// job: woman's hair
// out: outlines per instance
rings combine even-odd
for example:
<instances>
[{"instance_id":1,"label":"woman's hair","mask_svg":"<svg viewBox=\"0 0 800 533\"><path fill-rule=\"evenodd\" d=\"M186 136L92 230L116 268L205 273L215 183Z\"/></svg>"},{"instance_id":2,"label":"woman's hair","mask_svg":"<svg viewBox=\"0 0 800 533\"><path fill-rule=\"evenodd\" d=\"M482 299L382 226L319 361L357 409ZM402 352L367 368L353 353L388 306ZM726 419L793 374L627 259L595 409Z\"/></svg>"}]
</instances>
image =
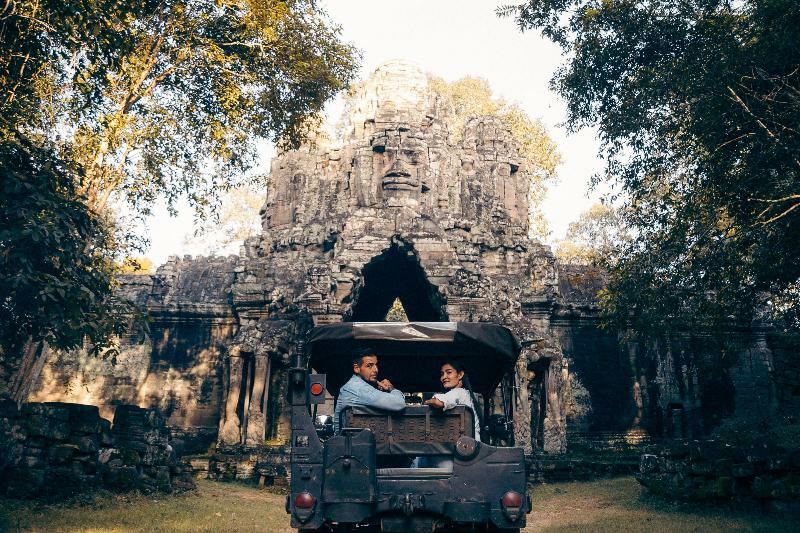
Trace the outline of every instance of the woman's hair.
<instances>
[{"instance_id":1,"label":"woman's hair","mask_svg":"<svg viewBox=\"0 0 800 533\"><path fill-rule=\"evenodd\" d=\"M463 372L463 376L461 379L463 386L468 392L473 406L473 411L478 420L480 429L483 429L483 417L480 409L479 409L477 400L472 389L470 381L463 363L457 360L448 360L443 361L442 366L449 365L455 369L457 373ZM487 401L485 397L483 401Z\"/></svg>"}]
</instances>

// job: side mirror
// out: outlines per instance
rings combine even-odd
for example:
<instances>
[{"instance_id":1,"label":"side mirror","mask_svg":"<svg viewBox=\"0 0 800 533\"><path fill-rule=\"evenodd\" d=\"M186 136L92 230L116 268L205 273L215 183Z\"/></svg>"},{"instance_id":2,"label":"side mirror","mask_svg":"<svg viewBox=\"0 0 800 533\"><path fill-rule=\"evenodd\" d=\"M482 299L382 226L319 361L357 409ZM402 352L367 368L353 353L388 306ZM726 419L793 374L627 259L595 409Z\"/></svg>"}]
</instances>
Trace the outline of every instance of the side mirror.
<instances>
[{"instance_id":1,"label":"side mirror","mask_svg":"<svg viewBox=\"0 0 800 533\"><path fill-rule=\"evenodd\" d=\"M317 415L314 420L314 424L318 438L321 440L325 440L329 438L333 435L334 430L333 421L333 417L328 415Z\"/></svg>"}]
</instances>

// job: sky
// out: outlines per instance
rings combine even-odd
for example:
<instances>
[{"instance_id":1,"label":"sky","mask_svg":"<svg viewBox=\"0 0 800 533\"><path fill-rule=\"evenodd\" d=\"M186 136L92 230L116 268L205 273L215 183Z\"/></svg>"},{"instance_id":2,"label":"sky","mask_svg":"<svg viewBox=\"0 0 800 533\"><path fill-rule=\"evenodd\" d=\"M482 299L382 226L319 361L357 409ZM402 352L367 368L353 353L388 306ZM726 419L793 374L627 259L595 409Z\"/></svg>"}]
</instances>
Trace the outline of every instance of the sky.
<instances>
[{"instance_id":1,"label":"sky","mask_svg":"<svg viewBox=\"0 0 800 533\"><path fill-rule=\"evenodd\" d=\"M542 207L551 229L550 243L563 237L569 224L599 199L599 193L589 191L589 178L602 169L602 161L597 157L599 144L592 128L569 134L563 123L566 118L566 105L549 87L549 80L563 60L560 48L533 32L520 33L512 19L496 17L495 7L516 0L404 0L400 3L375 0L322 0L320 4L333 22L341 27L343 40L354 44L363 54L360 78L365 77L386 61L399 58L413 63L425 71L451 81L468 75L487 79L496 96L518 104L532 117L541 120L556 143L562 156L558 183L552 184ZM186 235L191 233L193 224L191 211L183 206L178 217L170 217L160 205L146 225L151 245L146 254L158 266L170 255L183 255L191 252L184 243ZM259 167L267 169L274 150L264 147ZM336 115L340 107L334 103L326 110L332 115Z\"/></svg>"}]
</instances>

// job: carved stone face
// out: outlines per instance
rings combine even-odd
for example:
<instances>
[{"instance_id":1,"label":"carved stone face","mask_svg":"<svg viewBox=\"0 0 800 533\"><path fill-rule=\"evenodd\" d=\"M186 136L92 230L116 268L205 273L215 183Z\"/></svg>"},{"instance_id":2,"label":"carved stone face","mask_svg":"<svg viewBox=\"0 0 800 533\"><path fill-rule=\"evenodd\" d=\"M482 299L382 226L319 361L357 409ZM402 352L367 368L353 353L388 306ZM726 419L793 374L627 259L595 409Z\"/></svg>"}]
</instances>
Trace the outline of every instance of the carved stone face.
<instances>
[{"instance_id":1,"label":"carved stone face","mask_svg":"<svg viewBox=\"0 0 800 533\"><path fill-rule=\"evenodd\" d=\"M417 205L420 194L428 191L428 186L426 178L426 171L429 164L427 143L422 139L408 135L404 130L390 132L373 138L371 143L373 151L373 171L377 176L381 176L381 184L388 206Z\"/></svg>"}]
</instances>

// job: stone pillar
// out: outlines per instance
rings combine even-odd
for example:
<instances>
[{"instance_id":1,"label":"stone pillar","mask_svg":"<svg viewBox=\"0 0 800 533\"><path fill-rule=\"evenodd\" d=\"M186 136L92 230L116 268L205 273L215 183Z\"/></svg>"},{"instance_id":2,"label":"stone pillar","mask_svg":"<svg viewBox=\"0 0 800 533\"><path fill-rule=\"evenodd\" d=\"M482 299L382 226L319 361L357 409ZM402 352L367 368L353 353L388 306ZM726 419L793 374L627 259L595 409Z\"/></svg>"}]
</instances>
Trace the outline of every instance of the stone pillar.
<instances>
[{"instance_id":1,"label":"stone pillar","mask_svg":"<svg viewBox=\"0 0 800 533\"><path fill-rule=\"evenodd\" d=\"M514 396L513 400L514 410L513 416L514 428L514 442L515 446L523 448L526 455L533 453L533 447L531 431L531 402L529 396L527 363L528 361L526 350L523 350L517 362L516 369L514 375Z\"/></svg>"},{"instance_id":2,"label":"stone pillar","mask_svg":"<svg viewBox=\"0 0 800 533\"><path fill-rule=\"evenodd\" d=\"M270 360L267 354L255 354L252 390L248 408L245 443L249 446L263 445L266 432L266 406L269 388L270 368Z\"/></svg>"},{"instance_id":3,"label":"stone pillar","mask_svg":"<svg viewBox=\"0 0 800 533\"><path fill-rule=\"evenodd\" d=\"M544 438L543 448L545 452L558 454L566 452L566 425L562 393L568 378L568 366L566 360L552 360L548 370L545 384L546 390L546 415L543 422Z\"/></svg>"},{"instance_id":4,"label":"stone pillar","mask_svg":"<svg viewBox=\"0 0 800 533\"><path fill-rule=\"evenodd\" d=\"M234 346L230 350L228 355L229 367L228 378L226 386L225 408L224 415L221 421L219 435L219 441L225 444L231 445L240 443L242 438L241 433L241 422L236 411L240 396L242 392L241 388L242 382L243 366L244 362L241 356L239 348Z\"/></svg>"}]
</instances>

